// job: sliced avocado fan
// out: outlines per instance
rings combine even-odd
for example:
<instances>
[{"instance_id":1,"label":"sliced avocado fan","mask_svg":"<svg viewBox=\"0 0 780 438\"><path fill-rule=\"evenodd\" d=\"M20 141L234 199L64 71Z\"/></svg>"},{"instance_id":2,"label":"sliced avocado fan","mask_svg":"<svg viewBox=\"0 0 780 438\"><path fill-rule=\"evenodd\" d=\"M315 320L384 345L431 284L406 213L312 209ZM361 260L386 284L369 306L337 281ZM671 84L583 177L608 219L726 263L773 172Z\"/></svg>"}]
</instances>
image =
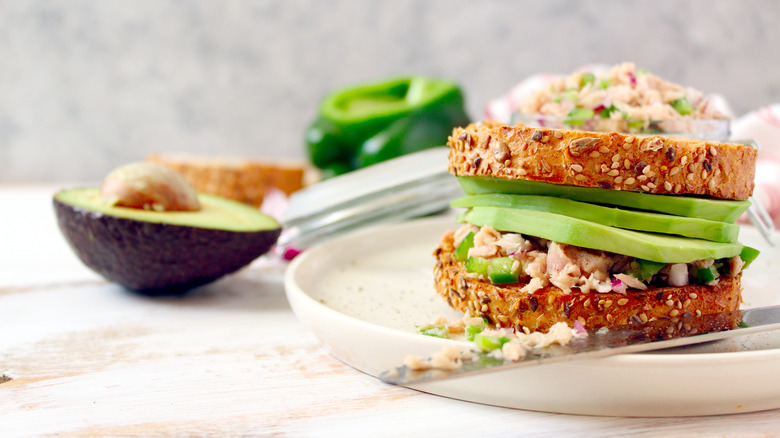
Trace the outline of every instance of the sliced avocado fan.
<instances>
[{"instance_id":1,"label":"sliced avocado fan","mask_svg":"<svg viewBox=\"0 0 780 438\"><path fill-rule=\"evenodd\" d=\"M467 176L462 176L457 179L465 193L470 195L495 193L550 196L592 203L613 205L648 211L658 212L681 216L733 223L749 208L751 202L745 201L710 199L682 196L662 195L587 187L582 187L523 180L508 180L500 178Z\"/></svg>"},{"instance_id":2,"label":"sliced avocado fan","mask_svg":"<svg viewBox=\"0 0 780 438\"><path fill-rule=\"evenodd\" d=\"M616 208L546 196L494 194L484 194L463 197L450 202L451 207L460 208L483 207L496 207L547 212L567 216L618 228L682 236L720 242L736 242L739 232L739 225L716 221L657 213Z\"/></svg>"}]
</instances>

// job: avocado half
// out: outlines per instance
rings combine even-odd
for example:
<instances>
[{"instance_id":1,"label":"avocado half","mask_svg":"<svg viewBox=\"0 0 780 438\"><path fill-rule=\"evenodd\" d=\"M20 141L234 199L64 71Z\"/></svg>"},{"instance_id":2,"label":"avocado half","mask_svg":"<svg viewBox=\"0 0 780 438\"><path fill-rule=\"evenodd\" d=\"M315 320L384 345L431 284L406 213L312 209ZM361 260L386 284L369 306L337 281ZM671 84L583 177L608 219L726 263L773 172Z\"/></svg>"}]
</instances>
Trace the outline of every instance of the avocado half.
<instances>
[{"instance_id":1,"label":"avocado half","mask_svg":"<svg viewBox=\"0 0 780 438\"><path fill-rule=\"evenodd\" d=\"M178 293L213 281L247 265L273 247L282 229L277 221L252 207L235 201L211 195L198 194L202 210L191 212L161 212L112 206L101 197L99 188L79 188L61 191L54 196L53 202L59 226L69 244L84 264L110 281L120 284L129 289L149 294L163 294Z\"/></svg>"}]
</instances>

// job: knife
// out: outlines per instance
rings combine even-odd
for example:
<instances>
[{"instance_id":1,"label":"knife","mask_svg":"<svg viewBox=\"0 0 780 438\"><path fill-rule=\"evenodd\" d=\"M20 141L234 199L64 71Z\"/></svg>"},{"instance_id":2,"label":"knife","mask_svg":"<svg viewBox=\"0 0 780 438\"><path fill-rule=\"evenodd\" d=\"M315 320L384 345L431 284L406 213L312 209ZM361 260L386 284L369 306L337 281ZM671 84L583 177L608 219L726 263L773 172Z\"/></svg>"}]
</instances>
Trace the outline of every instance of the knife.
<instances>
[{"instance_id":1,"label":"knife","mask_svg":"<svg viewBox=\"0 0 780 438\"><path fill-rule=\"evenodd\" d=\"M471 359L463 359L459 367L451 370L437 369L415 370L405 365L388 370L379 375L380 379L391 384L406 386L425 382L442 380L538 365L585 359L598 358L621 354L663 349L712 341L755 333L780 329L780 305L712 314L655 320L644 324L632 324L604 329L586 330L584 335L574 337L565 345L554 344L548 347L527 349L525 356L517 360L504 360L485 352L467 349Z\"/></svg>"}]
</instances>

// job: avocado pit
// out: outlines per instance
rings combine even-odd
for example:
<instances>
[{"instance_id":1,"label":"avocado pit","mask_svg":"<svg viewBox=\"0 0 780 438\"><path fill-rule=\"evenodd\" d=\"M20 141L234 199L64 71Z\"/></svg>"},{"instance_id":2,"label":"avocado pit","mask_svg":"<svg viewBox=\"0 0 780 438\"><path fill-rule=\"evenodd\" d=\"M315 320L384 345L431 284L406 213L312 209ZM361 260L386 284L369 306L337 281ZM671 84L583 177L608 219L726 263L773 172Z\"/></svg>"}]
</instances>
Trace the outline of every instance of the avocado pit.
<instances>
[{"instance_id":1,"label":"avocado pit","mask_svg":"<svg viewBox=\"0 0 780 438\"><path fill-rule=\"evenodd\" d=\"M54 195L53 203L60 229L71 247L84 264L110 281L118 283L129 289L153 295L179 293L210 282L241 269L266 252L275 244L281 230L278 222L251 206L217 196L195 193L194 198L189 198L177 183L169 184L170 180L142 169L141 177L126 178L128 173L111 176L103 186L63 190ZM197 203L197 210L191 209L194 199ZM139 181L152 184L141 185Z\"/></svg>"},{"instance_id":2,"label":"avocado pit","mask_svg":"<svg viewBox=\"0 0 780 438\"><path fill-rule=\"evenodd\" d=\"M178 173L162 164L146 162L136 162L119 167L110 173L104 180L99 194L112 205L123 207L160 211L199 211L200 207L195 189Z\"/></svg>"}]
</instances>

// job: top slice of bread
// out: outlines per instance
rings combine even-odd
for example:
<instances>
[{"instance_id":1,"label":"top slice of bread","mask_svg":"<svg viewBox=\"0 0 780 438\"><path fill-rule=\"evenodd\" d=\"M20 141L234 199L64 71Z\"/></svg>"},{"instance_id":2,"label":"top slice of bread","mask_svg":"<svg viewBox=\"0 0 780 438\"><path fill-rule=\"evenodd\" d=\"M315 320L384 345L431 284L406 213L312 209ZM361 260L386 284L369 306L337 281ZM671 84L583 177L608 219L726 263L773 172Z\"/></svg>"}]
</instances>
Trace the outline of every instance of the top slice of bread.
<instances>
[{"instance_id":1,"label":"top slice of bread","mask_svg":"<svg viewBox=\"0 0 780 438\"><path fill-rule=\"evenodd\" d=\"M702 140L674 137L648 136L526 127L522 125L509 126L496 122L484 122L455 129L447 141L450 149L448 170L456 176L482 176L539 181L569 185L660 194L705 196L724 199L743 200L749 198L753 191L757 150L744 144L710 142Z\"/></svg>"}]
</instances>

